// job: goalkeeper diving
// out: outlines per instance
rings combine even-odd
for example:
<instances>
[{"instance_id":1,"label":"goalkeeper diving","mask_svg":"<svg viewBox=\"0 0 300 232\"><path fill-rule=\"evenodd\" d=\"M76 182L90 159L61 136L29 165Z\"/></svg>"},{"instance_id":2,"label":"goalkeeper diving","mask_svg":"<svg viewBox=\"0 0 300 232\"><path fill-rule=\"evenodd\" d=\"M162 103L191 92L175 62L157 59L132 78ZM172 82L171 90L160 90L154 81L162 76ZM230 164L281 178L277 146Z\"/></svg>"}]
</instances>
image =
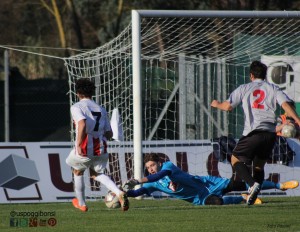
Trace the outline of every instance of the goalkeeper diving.
<instances>
[{"instance_id":1,"label":"goalkeeper diving","mask_svg":"<svg viewBox=\"0 0 300 232\"><path fill-rule=\"evenodd\" d=\"M244 182L234 180L234 176L230 179L213 176L201 176L191 175L183 171L179 168L169 161L164 162L160 162L159 156L155 153L145 154L144 161L145 167L149 173L149 175L139 180L133 179L129 180L123 185L123 189L127 192L127 197L137 197L146 194L150 196L153 192L158 191L165 193L171 196L191 203L195 205L212 205L235 204L245 203L247 199L247 194L243 194L239 196L225 196L226 193L233 191L246 191L249 186ZM299 182L294 180L282 183L276 183L269 181L264 181L261 189L278 189L284 191L288 189L298 188ZM254 204L261 204L262 202L258 197ZM142 184L141 188L133 190L134 186L138 185Z\"/></svg>"}]
</instances>

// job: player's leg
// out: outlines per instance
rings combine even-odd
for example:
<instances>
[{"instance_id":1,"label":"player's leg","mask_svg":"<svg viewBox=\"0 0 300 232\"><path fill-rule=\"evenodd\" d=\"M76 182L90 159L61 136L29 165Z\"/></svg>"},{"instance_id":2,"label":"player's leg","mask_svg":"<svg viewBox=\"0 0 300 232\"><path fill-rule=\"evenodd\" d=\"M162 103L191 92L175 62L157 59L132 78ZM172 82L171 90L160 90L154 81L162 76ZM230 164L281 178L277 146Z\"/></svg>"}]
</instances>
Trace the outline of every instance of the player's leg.
<instances>
[{"instance_id":1,"label":"player's leg","mask_svg":"<svg viewBox=\"0 0 300 232\"><path fill-rule=\"evenodd\" d=\"M298 187L299 186L299 182L295 180L292 180L280 183L276 183L271 181L264 180L262 185L261 188L263 190L272 189L276 189L280 190L285 191L289 189L294 189Z\"/></svg>"},{"instance_id":2,"label":"player's leg","mask_svg":"<svg viewBox=\"0 0 300 232\"><path fill-rule=\"evenodd\" d=\"M255 157L253 163L253 177L257 183L259 183L261 186L264 180L264 176L265 172L264 171L264 167L266 163L266 161L265 159L261 159L257 157Z\"/></svg>"},{"instance_id":3,"label":"player's leg","mask_svg":"<svg viewBox=\"0 0 300 232\"><path fill-rule=\"evenodd\" d=\"M121 207L123 211L127 211L129 208L129 201L125 192L121 191L113 181L106 175L102 173L103 174L99 174L93 179L95 180L102 183L108 189L112 192L116 194L118 197L121 204Z\"/></svg>"},{"instance_id":4,"label":"player's leg","mask_svg":"<svg viewBox=\"0 0 300 232\"><path fill-rule=\"evenodd\" d=\"M72 200L74 207L78 208L82 211L87 211L88 209L86 205L85 198L85 191L84 176L83 178L84 171L76 170L74 168L73 172L74 176L74 189L76 196L77 197Z\"/></svg>"},{"instance_id":5,"label":"player's leg","mask_svg":"<svg viewBox=\"0 0 300 232\"><path fill-rule=\"evenodd\" d=\"M254 178L252 177L251 172L248 167L248 166L252 165L252 161L254 157L254 144L252 144L252 140L253 140L251 136L243 136L238 142L234 150L231 158L231 162L232 166L235 171L237 176L241 179L245 181L249 186L253 186L255 182Z\"/></svg>"},{"instance_id":6,"label":"player's leg","mask_svg":"<svg viewBox=\"0 0 300 232\"><path fill-rule=\"evenodd\" d=\"M248 191L249 195L247 203L250 204L254 204L255 200L257 196L260 191L264 178L264 167L267 159L269 155L272 151L276 138L276 134L271 132L261 131L254 131L247 136L243 138L246 138L240 142L233 152L237 154L238 159L234 159L237 157L234 157L233 166L237 172L240 177L245 180L248 185L251 186ZM252 181L249 175L249 170L246 177L241 176L245 173L240 161L238 162L241 157L246 159L246 163L253 160L253 176Z\"/></svg>"},{"instance_id":7,"label":"player's leg","mask_svg":"<svg viewBox=\"0 0 300 232\"><path fill-rule=\"evenodd\" d=\"M222 193L225 194L232 191L244 191L248 190L248 186L244 181L238 180L236 180L233 176L230 180L230 181L226 187L224 189Z\"/></svg>"},{"instance_id":8,"label":"player's leg","mask_svg":"<svg viewBox=\"0 0 300 232\"><path fill-rule=\"evenodd\" d=\"M122 210L126 212L129 208L129 202L126 193L120 190L117 186L111 179L111 178L104 174L104 171L107 165L108 159L108 153L106 153L98 157L94 157L93 164L93 169L91 174L93 179L101 183L108 189L117 195L120 201Z\"/></svg>"},{"instance_id":9,"label":"player's leg","mask_svg":"<svg viewBox=\"0 0 300 232\"><path fill-rule=\"evenodd\" d=\"M244 202L244 198L241 196L222 196L230 191L234 191L231 187L236 189L235 191L240 191L245 190L245 183L240 181L238 181L234 188L233 182L234 184L233 178L231 179L224 178L213 176L201 176L202 182L206 184L205 185L211 195L205 199L204 204L206 205L210 205L231 204L238 204L242 202Z\"/></svg>"},{"instance_id":10,"label":"player's leg","mask_svg":"<svg viewBox=\"0 0 300 232\"><path fill-rule=\"evenodd\" d=\"M281 191L285 191L289 189L293 189L298 187L299 186L299 182L295 180L290 180L292 181L287 181L282 183L278 183L278 189L283 190Z\"/></svg>"},{"instance_id":11,"label":"player's leg","mask_svg":"<svg viewBox=\"0 0 300 232\"><path fill-rule=\"evenodd\" d=\"M97 173L93 170L91 170L90 173L92 174L92 178L96 181L100 182L101 183L109 190L114 193L118 196L123 192L117 187L117 186L111 179L111 178L106 175L102 173Z\"/></svg>"},{"instance_id":12,"label":"player's leg","mask_svg":"<svg viewBox=\"0 0 300 232\"><path fill-rule=\"evenodd\" d=\"M237 180L234 175L228 184L224 189L222 194L224 195L229 192L234 191L247 191L249 187L246 183L240 180ZM245 203L248 199L248 194L241 194L241 196L223 196L224 205L225 204L234 204ZM260 200L258 197L254 203L255 204L262 204L261 198Z\"/></svg>"},{"instance_id":13,"label":"player's leg","mask_svg":"<svg viewBox=\"0 0 300 232\"><path fill-rule=\"evenodd\" d=\"M257 182L258 182L261 186L264 180L264 167L268 158L272 153L274 146L276 138L276 134L275 133L267 132L263 132L265 133L260 133L256 135L257 139L261 140L261 144L257 144L257 148L255 151L255 156L253 160L253 176L256 181Z\"/></svg>"},{"instance_id":14,"label":"player's leg","mask_svg":"<svg viewBox=\"0 0 300 232\"><path fill-rule=\"evenodd\" d=\"M122 191L118 188L116 184L111 180L111 178L104 174L104 172L106 168L108 160L108 153L105 153L98 157L94 157L93 160L93 168L90 169L90 172L91 176L94 180L99 182L103 184L106 188L114 193L118 196L120 195Z\"/></svg>"},{"instance_id":15,"label":"player's leg","mask_svg":"<svg viewBox=\"0 0 300 232\"><path fill-rule=\"evenodd\" d=\"M277 189L284 190L284 186L285 187L288 189L290 189L298 187L299 184L298 181L293 180L281 183L277 183L270 181L264 180L261 186L261 189L264 190L273 189ZM225 194L232 191L247 191L249 188L249 186L244 182L240 180L237 180L233 178L231 178L229 183L227 187L224 189L223 193Z\"/></svg>"},{"instance_id":16,"label":"player's leg","mask_svg":"<svg viewBox=\"0 0 300 232\"><path fill-rule=\"evenodd\" d=\"M255 201L260 190L260 184L256 182L254 178L252 176L250 171L248 167L251 163L253 161L255 152L260 143L259 138L260 140L259 132L258 134L254 132L254 133L247 135L249 136L244 136L240 139L235 148L232 155L231 160L232 165L236 172L237 176L243 180L250 186L251 186L248 191L249 192L249 196L247 202L249 204L254 204Z\"/></svg>"},{"instance_id":17,"label":"player's leg","mask_svg":"<svg viewBox=\"0 0 300 232\"><path fill-rule=\"evenodd\" d=\"M288 189L293 189L298 187L299 186L299 182L295 180L293 180L281 183L277 183L270 181L264 180L261 186L262 191L263 190L274 189L278 189L284 191ZM230 183L228 185L224 190L224 194L233 191L246 191L250 188L249 187L245 182L239 180L235 180L231 179Z\"/></svg>"},{"instance_id":18,"label":"player's leg","mask_svg":"<svg viewBox=\"0 0 300 232\"><path fill-rule=\"evenodd\" d=\"M255 181L259 184L258 187L258 192L255 187L256 186L252 186L249 190L249 197L247 203L250 204L254 202L261 188L261 186L264 180L264 168L267 160L269 156L272 152L275 142L276 138L276 134L271 132L259 132L253 136L253 140L255 147L255 156L253 160L253 177Z\"/></svg>"},{"instance_id":19,"label":"player's leg","mask_svg":"<svg viewBox=\"0 0 300 232\"><path fill-rule=\"evenodd\" d=\"M255 180L251 175L246 164L246 163L240 161L243 159L239 159L242 157L236 158L235 155L232 155L232 159L231 157L233 167L234 167L238 176L242 179L250 186L248 190L247 203L249 205L255 204L255 202L260 191L261 187L259 183L257 182L255 182Z\"/></svg>"},{"instance_id":20,"label":"player's leg","mask_svg":"<svg viewBox=\"0 0 300 232\"><path fill-rule=\"evenodd\" d=\"M76 197L72 201L74 207L78 208L82 211L87 211L88 209L86 205L85 198L85 187L83 174L86 169L90 165L91 161L89 158L76 155L74 148L70 153L66 160L67 164L72 167L73 176L74 180L74 189Z\"/></svg>"}]
</instances>

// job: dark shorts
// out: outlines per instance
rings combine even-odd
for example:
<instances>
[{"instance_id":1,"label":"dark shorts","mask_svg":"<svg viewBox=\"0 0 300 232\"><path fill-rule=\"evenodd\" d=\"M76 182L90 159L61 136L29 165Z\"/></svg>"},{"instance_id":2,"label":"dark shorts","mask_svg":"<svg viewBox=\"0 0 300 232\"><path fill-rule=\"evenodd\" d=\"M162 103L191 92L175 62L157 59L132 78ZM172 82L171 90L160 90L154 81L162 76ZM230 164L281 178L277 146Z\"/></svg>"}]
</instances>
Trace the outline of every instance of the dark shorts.
<instances>
[{"instance_id":1,"label":"dark shorts","mask_svg":"<svg viewBox=\"0 0 300 232\"><path fill-rule=\"evenodd\" d=\"M272 152L275 142L276 138L276 133L274 132L262 131L255 130L246 136L241 137L233 151L233 154L241 161L246 163L250 162L256 157L261 160L267 160L269 156Z\"/></svg>"}]
</instances>

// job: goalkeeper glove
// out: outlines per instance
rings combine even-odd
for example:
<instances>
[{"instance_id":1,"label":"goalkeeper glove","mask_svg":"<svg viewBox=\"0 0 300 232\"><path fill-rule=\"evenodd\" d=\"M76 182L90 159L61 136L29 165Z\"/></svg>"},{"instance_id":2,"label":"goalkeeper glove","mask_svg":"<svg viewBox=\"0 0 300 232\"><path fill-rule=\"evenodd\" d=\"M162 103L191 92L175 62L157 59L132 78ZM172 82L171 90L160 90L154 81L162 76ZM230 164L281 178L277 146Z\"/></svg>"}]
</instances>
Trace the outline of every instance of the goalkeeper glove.
<instances>
[{"instance_id":1,"label":"goalkeeper glove","mask_svg":"<svg viewBox=\"0 0 300 232\"><path fill-rule=\"evenodd\" d=\"M123 184L123 189L130 190L132 190L135 186L140 184L138 180L134 179L129 179L131 180L126 181L124 185Z\"/></svg>"}]
</instances>

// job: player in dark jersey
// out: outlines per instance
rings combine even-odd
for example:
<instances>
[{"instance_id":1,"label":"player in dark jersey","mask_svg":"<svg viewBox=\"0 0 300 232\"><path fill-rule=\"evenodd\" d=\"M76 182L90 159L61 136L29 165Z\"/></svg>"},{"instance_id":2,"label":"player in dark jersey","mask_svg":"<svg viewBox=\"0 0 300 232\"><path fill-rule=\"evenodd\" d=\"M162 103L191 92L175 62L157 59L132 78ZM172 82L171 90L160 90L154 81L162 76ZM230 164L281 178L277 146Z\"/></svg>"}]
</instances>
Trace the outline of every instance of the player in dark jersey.
<instances>
[{"instance_id":1,"label":"player in dark jersey","mask_svg":"<svg viewBox=\"0 0 300 232\"><path fill-rule=\"evenodd\" d=\"M276 107L276 103L280 105L299 125L300 119L293 108L288 103L289 99L283 91L277 86L269 83L265 81L267 70L267 66L259 61L253 61L250 66L250 78L251 82L240 86L232 92L227 100L223 102L215 100L212 101L211 106L225 111L230 111L241 103L243 109L245 118L243 134L233 152L231 161L237 175L247 183L250 187L248 191L249 195L247 202L248 205L253 205L261 189L261 185L264 179L264 167L268 157L274 146L276 135L275 129L276 127L276 119L275 115ZM248 167L248 166L253 164L253 177Z\"/></svg>"}]
</instances>

